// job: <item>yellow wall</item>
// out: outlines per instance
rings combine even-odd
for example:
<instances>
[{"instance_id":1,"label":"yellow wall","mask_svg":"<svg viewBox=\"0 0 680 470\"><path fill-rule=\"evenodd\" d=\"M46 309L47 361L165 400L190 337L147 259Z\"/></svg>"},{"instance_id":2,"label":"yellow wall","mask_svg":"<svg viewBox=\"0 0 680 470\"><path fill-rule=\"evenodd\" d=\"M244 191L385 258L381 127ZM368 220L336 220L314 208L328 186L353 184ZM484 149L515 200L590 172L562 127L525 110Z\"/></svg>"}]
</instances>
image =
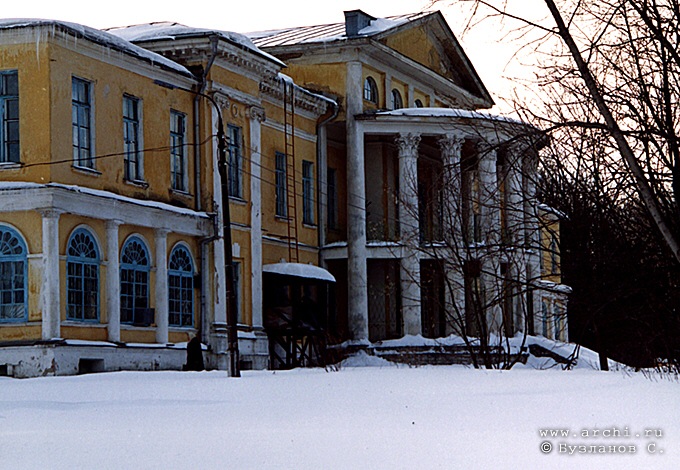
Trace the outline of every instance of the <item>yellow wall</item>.
<instances>
[{"instance_id":1,"label":"yellow wall","mask_svg":"<svg viewBox=\"0 0 680 470\"><path fill-rule=\"evenodd\" d=\"M51 181L69 184L79 184L141 199L153 199L193 207L193 198L189 195L194 193L193 168L193 153L191 145L184 148L188 169L188 196L170 190L170 109L186 114L186 142L191 142L193 126L193 94L178 89L172 90L154 84L153 79L85 56L54 43L50 48L51 72L49 84L52 98L51 115L51 158L53 162L62 161L66 162L51 165ZM98 157L95 163L97 173L75 168L72 163L71 103L72 97L71 84L73 76L90 82L92 90L92 111L94 131L94 155ZM122 103L124 94L132 95L140 100L142 116L141 125L143 140L144 178L148 186L127 182L124 178L124 156ZM22 129L22 135L32 135L32 130Z\"/></svg>"},{"instance_id":2,"label":"yellow wall","mask_svg":"<svg viewBox=\"0 0 680 470\"><path fill-rule=\"evenodd\" d=\"M424 27L420 26L407 29L387 36L383 41L385 45L397 51L430 69L448 78L454 78L448 69L444 64L448 63L447 59L443 58L434 46L432 40L428 35Z\"/></svg>"}]
</instances>

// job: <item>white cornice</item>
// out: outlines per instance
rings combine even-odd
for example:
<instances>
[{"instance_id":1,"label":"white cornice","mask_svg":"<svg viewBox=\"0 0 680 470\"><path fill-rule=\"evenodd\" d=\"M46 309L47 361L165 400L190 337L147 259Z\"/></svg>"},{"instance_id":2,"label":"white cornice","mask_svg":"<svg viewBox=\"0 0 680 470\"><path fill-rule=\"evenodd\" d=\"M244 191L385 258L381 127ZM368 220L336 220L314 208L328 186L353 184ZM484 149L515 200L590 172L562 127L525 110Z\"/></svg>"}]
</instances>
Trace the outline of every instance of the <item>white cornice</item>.
<instances>
[{"instance_id":1,"label":"white cornice","mask_svg":"<svg viewBox=\"0 0 680 470\"><path fill-rule=\"evenodd\" d=\"M179 208L163 203L120 196L112 193L73 186L51 185L42 185L27 183L19 183L13 188L0 188L0 213L23 211L55 210L80 216L102 220L117 220L124 224L156 228L163 228L172 232L195 236L207 236L211 234L212 224L210 216L205 213Z\"/></svg>"}]
</instances>

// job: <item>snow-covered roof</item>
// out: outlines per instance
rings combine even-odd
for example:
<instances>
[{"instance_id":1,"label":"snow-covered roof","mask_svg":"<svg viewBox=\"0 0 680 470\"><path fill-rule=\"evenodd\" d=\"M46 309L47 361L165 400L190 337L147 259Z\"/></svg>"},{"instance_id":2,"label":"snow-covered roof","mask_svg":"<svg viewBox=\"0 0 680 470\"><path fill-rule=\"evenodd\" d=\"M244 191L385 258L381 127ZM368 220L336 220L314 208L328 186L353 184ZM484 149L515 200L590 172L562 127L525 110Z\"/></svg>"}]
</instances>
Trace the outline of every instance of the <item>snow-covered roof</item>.
<instances>
[{"instance_id":1,"label":"snow-covered roof","mask_svg":"<svg viewBox=\"0 0 680 470\"><path fill-rule=\"evenodd\" d=\"M296 44L341 41L348 39L345 33L345 22L338 23L308 26L245 33L258 47L288 46ZM358 31L357 37L369 37L418 19L428 15L433 12L420 12L382 18L373 19L368 26Z\"/></svg>"},{"instance_id":2,"label":"snow-covered roof","mask_svg":"<svg viewBox=\"0 0 680 470\"><path fill-rule=\"evenodd\" d=\"M309 279L316 279L334 283L336 280L333 275L323 268L309 264L295 263L281 262L279 263L268 264L263 266L263 272Z\"/></svg>"},{"instance_id":3,"label":"snow-covered roof","mask_svg":"<svg viewBox=\"0 0 680 470\"><path fill-rule=\"evenodd\" d=\"M567 219L569 218L565 213L554 208L553 208L547 204L542 203L538 204L538 209L542 211L553 215L560 219Z\"/></svg>"},{"instance_id":4,"label":"snow-covered roof","mask_svg":"<svg viewBox=\"0 0 680 470\"><path fill-rule=\"evenodd\" d=\"M559 284L551 281L545 280L537 280L536 283L538 288L548 291L558 293L566 294L570 294L574 291L570 286L563 284Z\"/></svg>"},{"instance_id":5,"label":"snow-covered roof","mask_svg":"<svg viewBox=\"0 0 680 470\"><path fill-rule=\"evenodd\" d=\"M259 49L248 36L236 32L199 28L191 27L175 22L152 22L152 23L110 28L105 30L127 41L135 43L158 40L173 40L184 37L193 37L216 36L249 51L259 55L285 68L285 63L273 56Z\"/></svg>"},{"instance_id":6,"label":"snow-covered roof","mask_svg":"<svg viewBox=\"0 0 680 470\"><path fill-rule=\"evenodd\" d=\"M209 218L208 213L195 211L191 209L183 208L157 201L132 198L107 191L95 189L74 185L67 185L56 183L52 183L42 184L30 182L0 181L0 191L42 188L59 188L74 192L96 196L130 203L147 207L152 207L179 214L195 216L203 218Z\"/></svg>"},{"instance_id":7,"label":"snow-covered roof","mask_svg":"<svg viewBox=\"0 0 680 470\"><path fill-rule=\"evenodd\" d=\"M132 43L119 35L115 35L105 31L99 30L86 26L74 23L47 19L0 19L0 31L24 28L36 28L45 27L54 30L60 29L78 38L84 38L101 45L124 53L189 77L193 77L190 71L183 66L159 54L147 50Z\"/></svg>"},{"instance_id":8,"label":"snow-covered roof","mask_svg":"<svg viewBox=\"0 0 680 470\"><path fill-rule=\"evenodd\" d=\"M423 117L446 117L462 119L478 119L505 122L526 125L526 123L514 118L475 111L451 108L425 107L417 108L402 108L395 110L377 112L375 115L380 116L400 116Z\"/></svg>"}]
</instances>

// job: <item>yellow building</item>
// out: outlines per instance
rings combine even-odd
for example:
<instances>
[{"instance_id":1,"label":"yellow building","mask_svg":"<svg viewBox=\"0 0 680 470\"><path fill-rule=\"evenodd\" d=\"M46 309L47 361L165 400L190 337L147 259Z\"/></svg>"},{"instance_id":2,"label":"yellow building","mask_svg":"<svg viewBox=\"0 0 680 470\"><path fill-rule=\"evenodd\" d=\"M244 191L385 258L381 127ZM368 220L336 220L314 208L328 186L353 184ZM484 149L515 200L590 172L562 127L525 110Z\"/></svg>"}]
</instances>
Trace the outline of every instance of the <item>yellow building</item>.
<instances>
[{"instance_id":1,"label":"yellow building","mask_svg":"<svg viewBox=\"0 0 680 470\"><path fill-rule=\"evenodd\" d=\"M303 186L296 173L313 174L316 163L316 124L334 103L296 87L280 74L284 63L254 47L245 37L236 34L193 29L165 23L108 32L55 21L8 21L0 22L0 107L3 119L0 160L0 257L2 280L0 286L0 364L4 373L19 376L74 373L95 370L180 368L186 359L185 342L198 335L207 346L208 367L225 368L228 360L221 180L217 168L220 151L216 136L221 127L225 135L237 303L244 360L259 368L268 365L267 341L256 341L262 325L262 265L291 257L302 263L318 261L316 221L273 216L275 151L289 157L282 171L292 175L284 184ZM315 200L309 189L291 192L293 203L313 212L307 205ZM123 37L142 41L146 36L171 31L176 40L153 40L140 47ZM291 222L297 231L291 243L287 236ZM285 121L285 102L294 108Z\"/></svg>"},{"instance_id":2,"label":"yellow building","mask_svg":"<svg viewBox=\"0 0 680 470\"><path fill-rule=\"evenodd\" d=\"M326 341L364 344L409 335L435 338L452 334L480 334L470 316L479 309L491 332L523 332L545 298L529 293L559 284L559 278L541 279L537 246L541 232L532 183L536 159L545 137L525 123L478 111L492 107L493 100L440 13L423 13L378 19L358 10L344 13L346 22L241 35L164 22L101 30L52 20L0 20L0 374L26 376L124 369L178 369L185 363L187 342L196 336L203 342L207 367L225 369L231 360L228 336L238 327L238 348L242 367L289 367L314 363L314 356ZM230 311L225 285L234 277L234 312Z\"/></svg>"}]
</instances>

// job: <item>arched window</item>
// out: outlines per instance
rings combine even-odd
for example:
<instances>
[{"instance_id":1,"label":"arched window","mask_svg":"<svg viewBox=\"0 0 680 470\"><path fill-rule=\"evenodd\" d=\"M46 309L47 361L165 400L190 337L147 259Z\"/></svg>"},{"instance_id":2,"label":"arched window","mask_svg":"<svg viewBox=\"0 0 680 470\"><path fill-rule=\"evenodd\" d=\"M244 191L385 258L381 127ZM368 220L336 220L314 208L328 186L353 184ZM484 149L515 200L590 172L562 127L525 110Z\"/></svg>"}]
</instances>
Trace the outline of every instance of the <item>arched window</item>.
<instances>
[{"instance_id":1,"label":"arched window","mask_svg":"<svg viewBox=\"0 0 680 470\"><path fill-rule=\"evenodd\" d=\"M99 316L99 252L94 238L88 230L80 228L74 231L69 240L67 252L67 320L97 320Z\"/></svg>"},{"instance_id":2,"label":"arched window","mask_svg":"<svg viewBox=\"0 0 680 470\"><path fill-rule=\"evenodd\" d=\"M366 100L376 104L378 103L378 92L377 85L374 79L370 76L365 79L364 86L364 100Z\"/></svg>"},{"instance_id":3,"label":"arched window","mask_svg":"<svg viewBox=\"0 0 680 470\"><path fill-rule=\"evenodd\" d=\"M9 322L26 321L27 317L27 248L18 233L13 229L7 226L0 225L0 322Z\"/></svg>"},{"instance_id":4,"label":"arched window","mask_svg":"<svg viewBox=\"0 0 680 470\"><path fill-rule=\"evenodd\" d=\"M391 101L392 109L394 110L403 108L403 101L400 93L397 89L393 89L391 93Z\"/></svg>"},{"instance_id":5,"label":"arched window","mask_svg":"<svg viewBox=\"0 0 680 470\"><path fill-rule=\"evenodd\" d=\"M136 235L127 240L122 251L120 269L121 296L120 301L122 323L131 323L145 325L152 324L152 320L149 316L149 278L150 264L148 251L144 242Z\"/></svg>"},{"instance_id":6,"label":"arched window","mask_svg":"<svg viewBox=\"0 0 680 470\"><path fill-rule=\"evenodd\" d=\"M190 253L185 247L180 245L174 248L170 256L168 274L169 298L169 326L189 327L193 326L194 301L193 288L193 265Z\"/></svg>"},{"instance_id":7,"label":"arched window","mask_svg":"<svg viewBox=\"0 0 680 470\"><path fill-rule=\"evenodd\" d=\"M416 99L414 103L415 107L418 108L423 108L423 104L421 100L420 99Z\"/></svg>"}]
</instances>

